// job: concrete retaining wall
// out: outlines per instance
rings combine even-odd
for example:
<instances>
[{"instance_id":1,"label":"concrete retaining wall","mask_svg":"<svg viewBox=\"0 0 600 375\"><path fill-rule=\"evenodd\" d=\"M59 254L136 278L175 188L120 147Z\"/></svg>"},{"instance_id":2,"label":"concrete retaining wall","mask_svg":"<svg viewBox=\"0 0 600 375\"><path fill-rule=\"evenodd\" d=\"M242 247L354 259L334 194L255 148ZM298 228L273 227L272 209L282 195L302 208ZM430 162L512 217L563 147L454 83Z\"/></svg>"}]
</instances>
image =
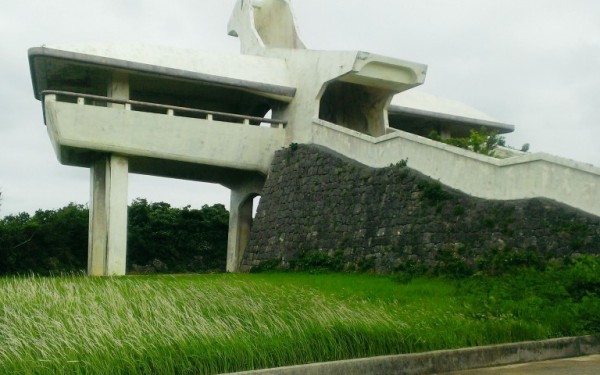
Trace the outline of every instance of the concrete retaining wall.
<instances>
[{"instance_id":1,"label":"concrete retaining wall","mask_svg":"<svg viewBox=\"0 0 600 375\"><path fill-rule=\"evenodd\" d=\"M479 368L581 356L600 353L600 338L592 336L561 338L542 341L525 342L463 349L438 351L423 353L376 357L370 358L312 364L236 373L238 375L388 375L396 374L409 375L423 375Z\"/></svg>"},{"instance_id":2,"label":"concrete retaining wall","mask_svg":"<svg viewBox=\"0 0 600 375\"><path fill-rule=\"evenodd\" d=\"M532 199L504 201L475 198L446 187L410 168L412 161L408 159L408 167L398 164L382 168L371 168L315 146L299 145L277 152L264 188L242 265L244 271L268 261L277 261L284 267L302 252L321 252L341 259L349 270L375 270L379 272L392 272L417 267L461 273L466 266L477 272L479 267L487 267L494 256L500 259L521 259L524 263L567 257L579 253L600 254L600 217L596 217L547 199Z\"/></svg>"}]
</instances>

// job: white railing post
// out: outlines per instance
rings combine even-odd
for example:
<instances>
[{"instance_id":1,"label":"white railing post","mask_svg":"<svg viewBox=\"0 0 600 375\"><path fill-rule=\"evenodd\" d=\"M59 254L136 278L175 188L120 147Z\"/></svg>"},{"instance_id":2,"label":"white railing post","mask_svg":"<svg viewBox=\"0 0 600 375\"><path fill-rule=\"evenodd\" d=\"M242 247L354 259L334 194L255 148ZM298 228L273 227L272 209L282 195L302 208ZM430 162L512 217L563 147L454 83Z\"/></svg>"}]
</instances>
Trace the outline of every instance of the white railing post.
<instances>
[{"instance_id":1,"label":"white railing post","mask_svg":"<svg viewBox=\"0 0 600 375\"><path fill-rule=\"evenodd\" d=\"M125 106L125 110L130 111L131 111L131 105L130 103L126 103Z\"/></svg>"},{"instance_id":2,"label":"white railing post","mask_svg":"<svg viewBox=\"0 0 600 375\"><path fill-rule=\"evenodd\" d=\"M85 98L81 97L78 97L77 100L77 104L80 105L84 105L85 103Z\"/></svg>"},{"instance_id":3,"label":"white railing post","mask_svg":"<svg viewBox=\"0 0 600 375\"><path fill-rule=\"evenodd\" d=\"M207 116L207 120L209 121L213 121L213 116L212 114L208 114Z\"/></svg>"},{"instance_id":4,"label":"white railing post","mask_svg":"<svg viewBox=\"0 0 600 375\"><path fill-rule=\"evenodd\" d=\"M57 95L55 94L46 94L44 98L44 102L56 102L57 100Z\"/></svg>"},{"instance_id":5,"label":"white railing post","mask_svg":"<svg viewBox=\"0 0 600 375\"><path fill-rule=\"evenodd\" d=\"M244 118L243 124L246 125L250 125L250 120L246 118L245 120Z\"/></svg>"},{"instance_id":6,"label":"white railing post","mask_svg":"<svg viewBox=\"0 0 600 375\"><path fill-rule=\"evenodd\" d=\"M174 116L174 110L169 108L168 110L167 108L167 115L170 116Z\"/></svg>"}]
</instances>

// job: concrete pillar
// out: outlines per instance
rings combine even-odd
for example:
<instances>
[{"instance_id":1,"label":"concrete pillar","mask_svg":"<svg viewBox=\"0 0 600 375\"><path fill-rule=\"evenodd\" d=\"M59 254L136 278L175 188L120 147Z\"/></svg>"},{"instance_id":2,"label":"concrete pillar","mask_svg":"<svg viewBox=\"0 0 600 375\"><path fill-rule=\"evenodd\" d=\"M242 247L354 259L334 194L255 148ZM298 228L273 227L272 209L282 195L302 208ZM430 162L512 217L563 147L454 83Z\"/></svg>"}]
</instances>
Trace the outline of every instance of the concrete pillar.
<instances>
[{"instance_id":1,"label":"concrete pillar","mask_svg":"<svg viewBox=\"0 0 600 375\"><path fill-rule=\"evenodd\" d=\"M232 189L230 201L230 213L227 252L227 257L226 272L238 272L244 251L248 243L250 232L252 225L253 198L255 195L251 194L245 189Z\"/></svg>"},{"instance_id":2,"label":"concrete pillar","mask_svg":"<svg viewBox=\"0 0 600 375\"><path fill-rule=\"evenodd\" d=\"M127 73L123 72L116 71L112 73L112 78L109 83L107 89L107 97L109 97L126 100L130 98L129 77ZM109 107L117 108L124 108L124 105L120 104L110 104Z\"/></svg>"},{"instance_id":3,"label":"concrete pillar","mask_svg":"<svg viewBox=\"0 0 600 375\"><path fill-rule=\"evenodd\" d=\"M124 275L126 271L127 231L128 177L128 160L124 157L116 155L104 155L95 160L90 167L91 171L91 189L89 227L88 260L88 274L94 276ZM122 99L129 99L129 86L127 73L115 72L107 88L107 96ZM123 104L108 104L112 108L124 108Z\"/></svg>"},{"instance_id":4,"label":"concrete pillar","mask_svg":"<svg viewBox=\"0 0 600 375\"><path fill-rule=\"evenodd\" d=\"M127 228L128 162L126 158L114 155L100 157L91 167L91 189L89 235L88 258L88 275L95 276L124 275L126 270Z\"/></svg>"}]
</instances>

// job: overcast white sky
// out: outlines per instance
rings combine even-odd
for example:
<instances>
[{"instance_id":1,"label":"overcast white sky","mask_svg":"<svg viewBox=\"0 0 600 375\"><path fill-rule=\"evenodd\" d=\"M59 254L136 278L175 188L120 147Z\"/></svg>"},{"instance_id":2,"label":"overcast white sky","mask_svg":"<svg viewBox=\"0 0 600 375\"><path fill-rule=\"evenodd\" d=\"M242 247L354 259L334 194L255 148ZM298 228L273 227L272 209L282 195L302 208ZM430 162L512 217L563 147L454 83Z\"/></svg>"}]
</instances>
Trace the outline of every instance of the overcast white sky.
<instances>
[{"instance_id":1,"label":"overcast white sky","mask_svg":"<svg viewBox=\"0 0 600 375\"><path fill-rule=\"evenodd\" d=\"M362 50L430 65L426 82L419 90L461 101L517 128L515 133L507 137L508 144L518 147L527 142L533 152L546 152L600 166L600 0L411 0L294 0L293 4L302 39L309 48L333 50ZM0 75L0 188L3 197L0 216L25 211L32 213L37 209L56 209L71 202L87 204L89 197L89 173L87 169L62 166L56 160L43 124L41 104L33 98L26 49L44 44L109 43L137 43L230 52L238 51L238 40L226 35L226 24L236 0L109 0L95 1L69 0L21 0L4 2L0 7ZM168 202L175 206L221 203L228 205L229 192L220 186L131 175L129 197Z\"/></svg>"}]
</instances>

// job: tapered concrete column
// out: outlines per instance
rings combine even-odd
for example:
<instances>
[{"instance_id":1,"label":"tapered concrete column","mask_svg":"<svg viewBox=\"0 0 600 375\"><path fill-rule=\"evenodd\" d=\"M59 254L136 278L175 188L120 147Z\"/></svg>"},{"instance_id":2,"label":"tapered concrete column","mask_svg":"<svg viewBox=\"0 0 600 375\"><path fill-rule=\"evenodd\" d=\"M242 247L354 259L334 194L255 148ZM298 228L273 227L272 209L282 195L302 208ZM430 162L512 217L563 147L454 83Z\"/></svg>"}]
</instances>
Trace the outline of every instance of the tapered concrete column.
<instances>
[{"instance_id":1,"label":"tapered concrete column","mask_svg":"<svg viewBox=\"0 0 600 375\"><path fill-rule=\"evenodd\" d=\"M91 166L91 187L88 252L88 274L94 276L125 275L126 271L127 236L128 169L128 161L125 157L114 155L106 155L98 158ZM112 79L108 82L107 97L123 99L129 99L129 81L127 73L113 72ZM126 108L121 104L108 104L112 108Z\"/></svg>"},{"instance_id":2,"label":"tapered concrete column","mask_svg":"<svg viewBox=\"0 0 600 375\"><path fill-rule=\"evenodd\" d=\"M99 158L91 167L91 189L89 235L88 258L88 274L94 276L124 275L126 270L127 226L128 162L126 158L114 155Z\"/></svg>"},{"instance_id":3,"label":"tapered concrete column","mask_svg":"<svg viewBox=\"0 0 600 375\"><path fill-rule=\"evenodd\" d=\"M249 194L246 189L232 189L230 201L230 213L227 252L227 261L226 268L227 272L239 272L240 264L245 249L248 243L250 232L252 225L253 198L256 194Z\"/></svg>"}]
</instances>

